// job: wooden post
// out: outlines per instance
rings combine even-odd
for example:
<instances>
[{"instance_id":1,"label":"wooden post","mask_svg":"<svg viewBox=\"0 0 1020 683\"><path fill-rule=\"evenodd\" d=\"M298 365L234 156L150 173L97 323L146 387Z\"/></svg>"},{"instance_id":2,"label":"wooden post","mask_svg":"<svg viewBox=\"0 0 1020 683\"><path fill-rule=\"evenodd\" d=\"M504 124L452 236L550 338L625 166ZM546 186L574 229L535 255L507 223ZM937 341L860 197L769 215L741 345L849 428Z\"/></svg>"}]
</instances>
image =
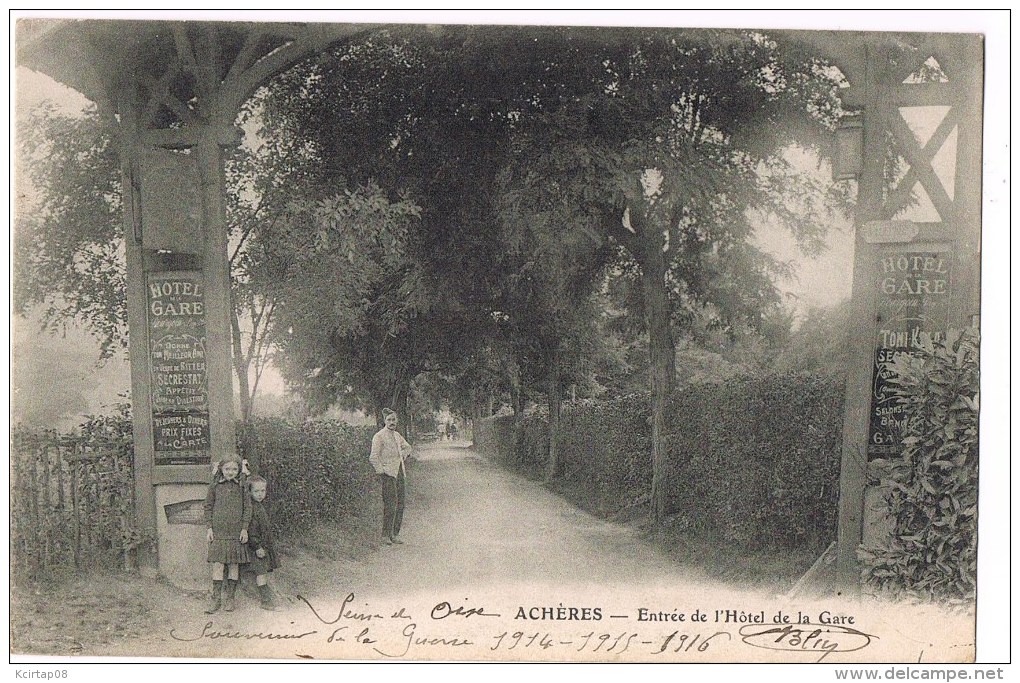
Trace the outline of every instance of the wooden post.
<instances>
[{"instance_id":1,"label":"wooden post","mask_svg":"<svg viewBox=\"0 0 1020 683\"><path fill-rule=\"evenodd\" d=\"M980 36L960 36L952 58L954 80L966 85L968 94L958 105L964 110L960 120L957 142L957 156L954 183L954 197L957 267L957 287L959 308L950 312L954 325L961 328L973 326L977 322L980 311L980 257L981 235L982 117L981 96L984 78L982 42Z\"/></svg>"},{"instance_id":2,"label":"wooden post","mask_svg":"<svg viewBox=\"0 0 1020 683\"><path fill-rule=\"evenodd\" d=\"M193 152L197 155L201 187L204 236L204 252L202 256L203 278L205 283L206 331L207 336L206 357L209 399L210 434L213 461L236 452L235 418L232 376L231 306L227 227L224 198L225 186L222 155L215 128L209 127L204 132Z\"/></svg>"},{"instance_id":3,"label":"wooden post","mask_svg":"<svg viewBox=\"0 0 1020 683\"><path fill-rule=\"evenodd\" d=\"M149 345L147 320L140 198L140 173L139 162L141 139L137 114L139 106L132 87L123 87L120 92L118 107L120 114L120 154L122 171L123 211L127 277L126 306L130 335L132 427L135 524L142 534L154 538L156 534L156 517L154 483L154 445L152 429L149 364L147 358ZM138 547L137 558L139 570L143 575L155 577L158 571L158 556L146 543Z\"/></svg>"},{"instance_id":4,"label":"wooden post","mask_svg":"<svg viewBox=\"0 0 1020 683\"><path fill-rule=\"evenodd\" d=\"M881 544L882 513L881 504L869 515L865 509L869 457L890 457L898 448L883 432L884 417L876 412L879 429L875 429L871 414L883 407L881 357L875 354L914 353L914 341L889 341L899 320L888 314L890 301L880 302L879 281L879 258L907 262L923 254L937 262L942 284L923 291L909 292L921 307L913 330L936 333L972 325L979 310L979 277L982 62L980 36L944 36L921 41L914 52L876 43L866 43L863 79L864 157L858 198L852 311L851 368L846 388L837 544L836 571L843 589L856 590L860 588L860 567L856 556L867 526L872 537L868 544ZM947 136L954 126L957 132L952 191L938 176L932 162L944 137L931 136L931 147L925 150L901 117L900 108L949 107L940 128ZM940 220L896 221L917 181L928 192ZM915 67L932 55L944 69L947 82L914 82L910 77L912 63ZM886 179L887 136L894 137L898 150L910 167L903 179ZM881 501L881 491L873 490L867 494Z\"/></svg>"},{"instance_id":5,"label":"wooden post","mask_svg":"<svg viewBox=\"0 0 1020 683\"><path fill-rule=\"evenodd\" d=\"M851 319L857 323L851 326L850 353L850 374L846 383L837 539L836 569L840 583L847 587L859 586L859 567L856 553L863 533L863 514L867 467L867 445L873 360L874 322L875 317L872 272L868 266L874 259L873 247L864 240L861 226L875 217L882 198L883 164L885 149L885 135L874 71L874 57L869 46L864 46L865 53L863 82L858 85L864 92L863 129L863 166L858 192L858 204L855 219L855 248L851 311Z\"/></svg>"},{"instance_id":6,"label":"wooden post","mask_svg":"<svg viewBox=\"0 0 1020 683\"><path fill-rule=\"evenodd\" d=\"M134 506L137 525L142 532L159 537L159 554L138 548L139 567L143 574L205 574L205 560L194 548L204 548L200 501L210 476L208 461L235 452L230 326L231 308L222 146L241 141L233 123L240 106L267 79L338 38L367 30L367 26L266 24L258 27L239 24L230 33L243 32L239 52L221 28L213 23L166 24L165 30L143 31L133 22L55 21L35 39L18 45L18 61L82 92L111 117L118 115L127 281L126 303L130 342L134 453ZM205 373L189 388L206 399L201 408L176 405L153 393L153 372L174 372L167 362L157 371L152 358L166 359L165 349L154 349L149 314L162 315L149 307L148 277L190 285L192 289L171 294L199 301L206 309L190 321L191 340L168 343L191 343L189 362L204 366L187 372ZM88 491L77 489L86 469L76 461L69 472L75 517L76 553L81 551L80 507L88 503ZM204 301L195 290L196 281L204 286ZM175 425L187 426L188 436L177 432ZM172 361L182 360L176 350Z\"/></svg>"}]
</instances>

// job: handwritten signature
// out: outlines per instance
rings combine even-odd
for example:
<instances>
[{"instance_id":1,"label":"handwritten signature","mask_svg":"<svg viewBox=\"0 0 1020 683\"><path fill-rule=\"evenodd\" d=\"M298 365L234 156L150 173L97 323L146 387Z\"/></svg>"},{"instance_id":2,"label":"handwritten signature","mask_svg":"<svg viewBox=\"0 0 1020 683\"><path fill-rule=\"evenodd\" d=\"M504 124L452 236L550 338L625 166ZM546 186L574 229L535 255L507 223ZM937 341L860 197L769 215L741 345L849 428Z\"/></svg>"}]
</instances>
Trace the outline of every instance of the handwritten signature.
<instances>
[{"instance_id":1,"label":"handwritten signature","mask_svg":"<svg viewBox=\"0 0 1020 683\"><path fill-rule=\"evenodd\" d=\"M771 650L791 652L807 652L820 653L818 663L834 652L854 652L865 648L878 637L846 626L828 624L824 625L806 623L793 625L768 625L756 624L743 626L738 630L743 642L754 647Z\"/></svg>"}]
</instances>

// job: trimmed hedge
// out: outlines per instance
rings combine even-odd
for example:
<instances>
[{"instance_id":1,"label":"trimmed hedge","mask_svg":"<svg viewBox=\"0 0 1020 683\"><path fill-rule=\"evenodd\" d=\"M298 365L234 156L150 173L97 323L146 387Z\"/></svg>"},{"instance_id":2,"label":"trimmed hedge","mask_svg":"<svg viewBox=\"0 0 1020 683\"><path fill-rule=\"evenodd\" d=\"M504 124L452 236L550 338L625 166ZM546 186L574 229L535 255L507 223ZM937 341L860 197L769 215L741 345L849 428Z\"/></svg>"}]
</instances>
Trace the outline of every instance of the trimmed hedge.
<instances>
[{"instance_id":1,"label":"trimmed hedge","mask_svg":"<svg viewBox=\"0 0 1020 683\"><path fill-rule=\"evenodd\" d=\"M338 521L345 515L357 512L360 498L374 483L373 473L368 461L374 427L354 427L337 421L315 421L296 424L281 418L259 418L254 421L254 434L245 449L256 449L261 458L259 474L268 480L267 501L275 527L282 536L308 529L315 521ZM243 454L248 457L252 451Z\"/></svg>"},{"instance_id":2,"label":"trimmed hedge","mask_svg":"<svg viewBox=\"0 0 1020 683\"><path fill-rule=\"evenodd\" d=\"M836 535L844 389L843 381L830 377L786 374L735 378L719 383L687 387L675 394L668 408L670 464L667 510L678 514L682 524L748 549L810 547L823 549Z\"/></svg>"},{"instance_id":3,"label":"trimmed hedge","mask_svg":"<svg viewBox=\"0 0 1020 683\"><path fill-rule=\"evenodd\" d=\"M512 415L480 419L476 419L473 424L473 440L475 445L481 448L485 448L490 455L504 465L513 468L518 468L517 451L514 445L514 425Z\"/></svg>"},{"instance_id":4,"label":"trimmed hedge","mask_svg":"<svg viewBox=\"0 0 1020 683\"><path fill-rule=\"evenodd\" d=\"M732 378L723 382L681 387L667 405L667 443L670 467L667 509L678 527L746 549L779 548L822 549L835 538L844 387L842 379L826 376L784 374ZM635 395L607 401L584 401L566 405L562 415L560 480L568 496L581 506L603 516L616 515L647 502L651 485L650 407L648 395ZM548 426L545 416L524 417L516 434L512 416L481 420L476 427L476 445L504 464L531 474L543 471L548 441Z\"/></svg>"},{"instance_id":5,"label":"trimmed hedge","mask_svg":"<svg viewBox=\"0 0 1020 683\"><path fill-rule=\"evenodd\" d=\"M648 396L639 394L606 401L588 401L576 403L563 412L560 462L564 478L569 481L582 484L587 494L582 506L600 515L612 515L647 501L652 477L650 462L651 447Z\"/></svg>"}]
</instances>

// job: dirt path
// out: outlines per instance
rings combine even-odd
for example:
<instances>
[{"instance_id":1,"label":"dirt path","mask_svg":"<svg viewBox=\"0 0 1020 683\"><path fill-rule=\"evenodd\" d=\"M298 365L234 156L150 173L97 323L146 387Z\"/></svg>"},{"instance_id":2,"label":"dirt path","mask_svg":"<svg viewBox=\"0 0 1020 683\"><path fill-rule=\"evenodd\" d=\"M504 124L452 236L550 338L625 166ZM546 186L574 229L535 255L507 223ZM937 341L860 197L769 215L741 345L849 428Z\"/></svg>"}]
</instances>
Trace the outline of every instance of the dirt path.
<instances>
[{"instance_id":1,"label":"dirt path","mask_svg":"<svg viewBox=\"0 0 1020 683\"><path fill-rule=\"evenodd\" d=\"M381 546L358 560L325 560L305 553L284 558L284 567L272 577L282 599L278 612L261 611L250 596L240 596L237 612L205 616L199 595L172 595L172 588L159 586L169 600L156 632L102 646L101 653L85 651L81 654L214 657L292 657L301 653L297 641L320 658L323 646L319 635L327 637L347 619L325 625L312 609L331 622L340 611L389 617L402 607L419 623L437 603L448 602L452 607L479 608L504 615L522 605L566 605L574 595L584 605L600 605L604 611L622 586L649 586L649 590L700 586L708 581L682 569L641 541L634 529L596 519L541 486L483 459L464 443L425 447L408 473L408 495L401 546ZM289 642L258 637L208 637L212 634L299 634L314 630L317 634ZM346 642L336 656L352 657Z\"/></svg>"},{"instance_id":2,"label":"dirt path","mask_svg":"<svg viewBox=\"0 0 1020 683\"><path fill-rule=\"evenodd\" d=\"M676 581L691 578L640 541L632 529L596 519L541 486L491 464L466 447L429 449L409 474L409 492L402 546L386 549L361 566L351 579L380 593L424 592L495 585L502 587L575 584L605 587L642 577ZM404 570L391 570L393 563Z\"/></svg>"},{"instance_id":3,"label":"dirt path","mask_svg":"<svg viewBox=\"0 0 1020 683\"><path fill-rule=\"evenodd\" d=\"M506 640L493 652L501 630L510 634L552 627L576 631L640 629L636 609L677 612L792 609L774 596L748 593L724 586L675 564L643 541L631 527L597 520L536 483L499 468L465 446L444 444L423 450L408 476L409 491L401 546L382 546L355 561L329 561L306 554L284 557L285 566L272 579L283 597L279 612L261 611L251 596L240 596L238 611L205 616L199 595L182 596L161 585L169 601L156 629L137 638L124 639L82 655L350 659L377 659L389 656L422 659L560 659L571 655L566 649L506 652ZM718 652L714 656L740 661L770 652L746 647L739 654ZM676 628L676 623L657 624L656 639ZM567 623L542 621L543 614L569 619ZM584 621L594 609L600 612L599 621ZM451 645L458 638L471 641L471 647ZM726 636L729 648L739 647L731 636ZM614 659L603 652L595 661Z\"/></svg>"}]
</instances>

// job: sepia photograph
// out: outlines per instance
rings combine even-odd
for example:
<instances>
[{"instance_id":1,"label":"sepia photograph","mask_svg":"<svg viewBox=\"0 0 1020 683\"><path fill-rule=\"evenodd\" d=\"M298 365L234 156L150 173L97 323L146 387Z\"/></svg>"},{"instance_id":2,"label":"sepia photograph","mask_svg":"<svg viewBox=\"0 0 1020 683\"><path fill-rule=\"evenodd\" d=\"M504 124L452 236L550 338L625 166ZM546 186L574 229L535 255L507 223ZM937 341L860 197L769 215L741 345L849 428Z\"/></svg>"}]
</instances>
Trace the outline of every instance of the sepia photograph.
<instances>
[{"instance_id":1,"label":"sepia photograph","mask_svg":"<svg viewBox=\"0 0 1020 683\"><path fill-rule=\"evenodd\" d=\"M1008 637L978 626L1008 590L1008 399L1003 365L981 367L982 350L1008 345L1004 275L981 258L1009 259L1004 125L989 129L989 91L1009 89L989 71L989 39L967 11L945 12L937 31L917 11L829 13L706 12L235 11L18 12L11 17L10 656L12 664L136 663L381 662L808 664L907 679L927 666L1008 662Z\"/></svg>"}]
</instances>

